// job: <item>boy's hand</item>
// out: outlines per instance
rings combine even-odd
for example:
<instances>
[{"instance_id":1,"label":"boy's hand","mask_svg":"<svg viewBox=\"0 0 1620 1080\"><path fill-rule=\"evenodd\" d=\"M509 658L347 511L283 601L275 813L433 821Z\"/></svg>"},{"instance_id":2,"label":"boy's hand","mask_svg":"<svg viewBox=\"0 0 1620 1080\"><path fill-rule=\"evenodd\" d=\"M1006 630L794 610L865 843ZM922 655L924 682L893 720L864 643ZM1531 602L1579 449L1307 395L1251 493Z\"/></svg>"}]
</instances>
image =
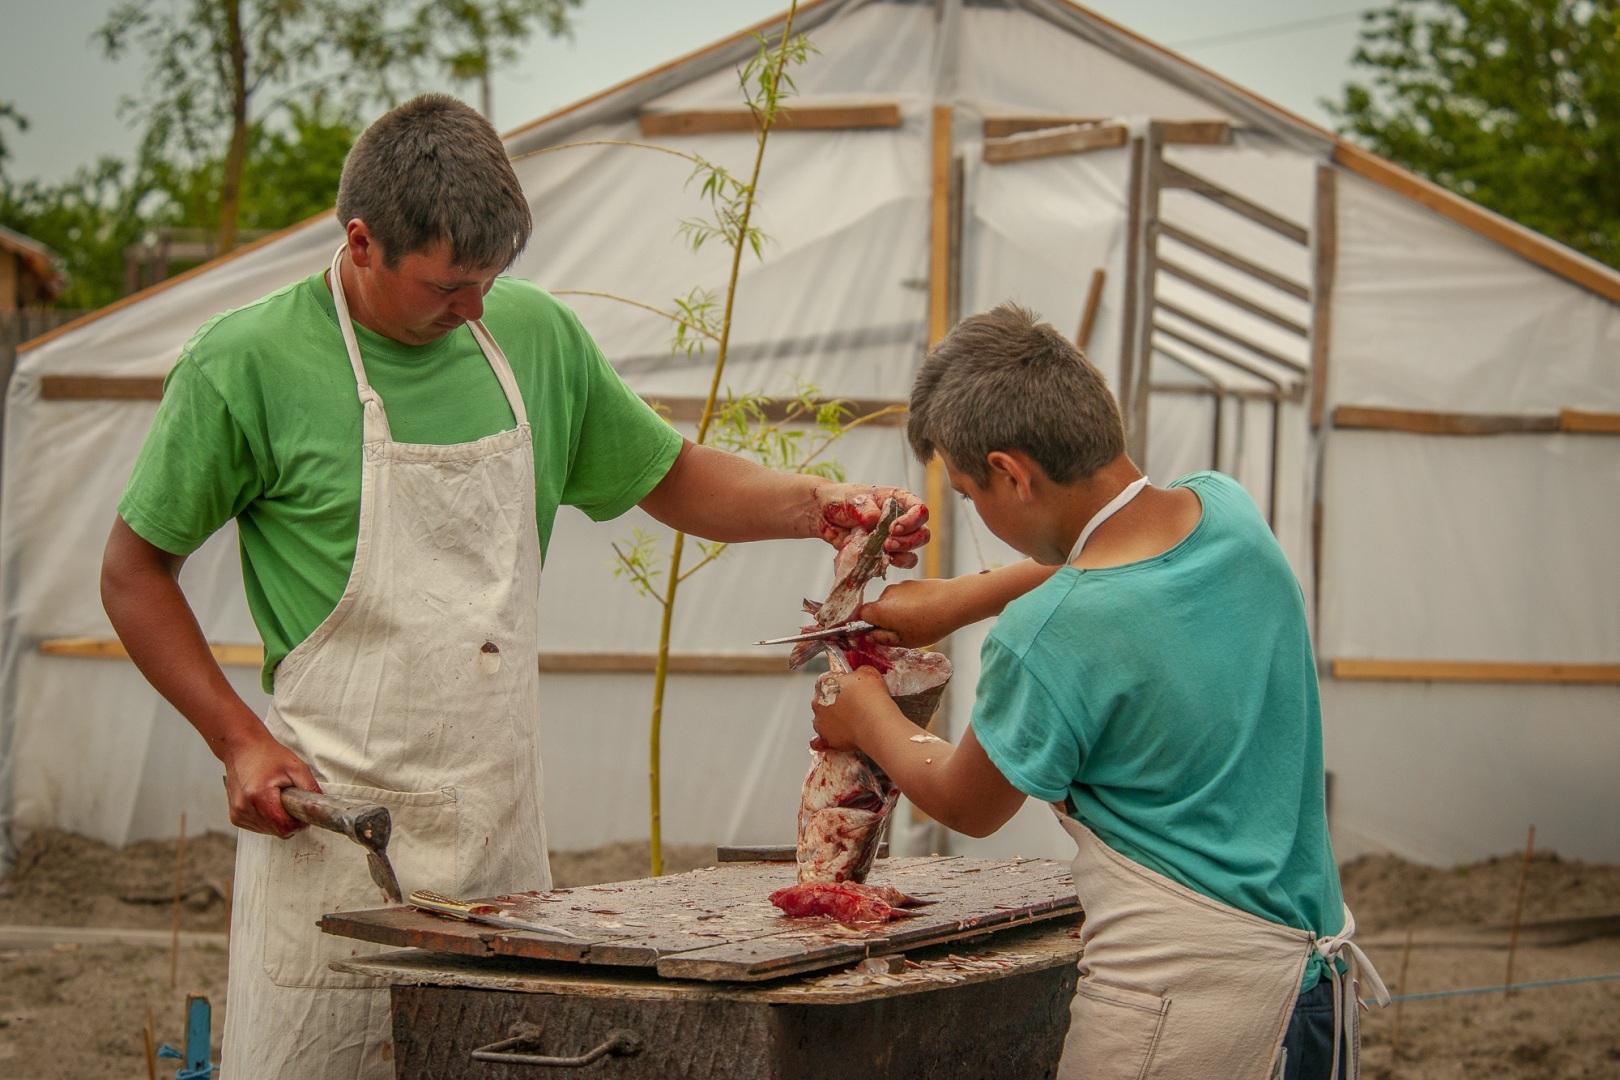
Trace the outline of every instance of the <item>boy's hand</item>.
<instances>
[{"instance_id":1,"label":"boy's hand","mask_svg":"<svg viewBox=\"0 0 1620 1080\"><path fill-rule=\"evenodd\" d=\"M913 568L918 560L915 549L929 542L930 532L926 525L928 514L927 506L915 495L901 488L852 484L822 484L816 493L820 516L818 531L822 538L836 547L842 547L850 531L856 528L871 529L881 520L883 504L890 498L897 499L904 510L890 527L890 536L884 546L892 564L901 568Z\"/></svg>"},{"instance_id":2,"label":"boy's hand","mask_svg":"<svg viewBox=\"0 0 1620 1080\"><path fill-rule=\"evenodd\" d=\"M897 711L880 673L872 667L862 667L846 674L826 673L819 677L813 703L818 749L859 750L862 735L884 707Z\"/></svg>"},{"instance_id":3,"label":"boy's hand","mask_svg":"<svg viewBox=\"0 0 1620 1080\"><path fill-rule=\"evenodd\" d=\"M958 602L960 589L956 579L931 579L923 578L898 581L885 587L876 600L863 604L853 617L872 623L879 628L870 633L871 640L879 644L909 648L922 648L935 644L973 619L963 616Z\"/></svg>"}]
</instances>

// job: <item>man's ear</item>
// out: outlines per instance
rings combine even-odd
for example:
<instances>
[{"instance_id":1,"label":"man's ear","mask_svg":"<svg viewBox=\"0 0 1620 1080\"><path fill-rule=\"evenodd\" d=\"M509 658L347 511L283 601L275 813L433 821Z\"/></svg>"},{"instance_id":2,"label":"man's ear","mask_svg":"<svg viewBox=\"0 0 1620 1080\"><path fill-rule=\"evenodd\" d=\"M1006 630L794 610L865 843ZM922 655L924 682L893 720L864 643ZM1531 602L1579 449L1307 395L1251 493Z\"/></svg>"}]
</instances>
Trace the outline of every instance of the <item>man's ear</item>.
<instances>
[{"instance_id":1,"label":"man's ear","mask_svg":"<svg viewBox=\"0 0 1620 1080\"><path fill-rule=\"evenodd\" d=\"M381 256L373 237L363 220L356 218L348 222L345 228L350 260L356 267L368 267L380 260Z\"/></svg>"},{"instance_id":2,"label":"man's ear","mask_svg":"<svg viewBox=\"0 0 1620 1080\"><path fill-rule=\"evenodd\" d=\"M1015 451L992 451L987 456L987 463L991 471L991 483L1000 478L1012 484L1020 500L1027 503L1033 500L1034 462L1021 452Z\"/></svg>"}]
</instances>

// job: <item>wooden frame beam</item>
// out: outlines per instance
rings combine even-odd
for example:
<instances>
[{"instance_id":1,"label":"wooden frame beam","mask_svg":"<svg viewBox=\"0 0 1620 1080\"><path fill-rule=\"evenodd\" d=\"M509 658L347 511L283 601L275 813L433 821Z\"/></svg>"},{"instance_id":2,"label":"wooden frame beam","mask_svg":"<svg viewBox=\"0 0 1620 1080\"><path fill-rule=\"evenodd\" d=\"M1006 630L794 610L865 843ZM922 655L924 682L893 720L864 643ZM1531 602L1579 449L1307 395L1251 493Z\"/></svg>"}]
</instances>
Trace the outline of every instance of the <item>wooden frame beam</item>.
<instances>
[{"instance_id":1,"label":"wooden frame beam","mask_svg":"<svg viewBox=\"0 0 1620 1080\"><path fill-rule=\"evenodd\" d=\"M1330 359L1333 293L1336 275L1338 234L1336 172L1331 166L1321 165L1316 170L1315 227L1313 231L1312 274L1312 303L1310 341L1311 409L1310 422L1313 429L1320 428L1324 412Z\"/></svg>"},{"instance_id":2,"label":"wooden frame beam","mask_svg":"<svg viewBox=\"0 0 1620 1080\"><path fill-rule=\"evenodd\" d=\"M1204 178L1172 164L1163 162L1163 187L1190 191L1208 199L1254 222L1302 245L1309 244L1309 230L1258 205Z\"/></svg>"},{"instance_id":3,"label":"wooden frame beam","mask_svg":"<svg viewBox=\"0 0 1620 1080\"><path fill-rule=\"evenodd\" d=\"M539 671L553 673L654 673L657 660L656 652L576 652L546 651L538 654ZM774 675L791 673L784 656L755 653L689 653L671 653L668 671L677 674L717 674ZM129 659L128 654L120 640L82 637L45 639L38 645L42 655L100 659ZM210 644L210 649L220 665L257 668L263 665L264 649L259 645Z\"/></svg>"},{"instance_id":4,"label":"wooden frame beam","mask_svg":"<svg viewBox=\"0 0 1620 1080\"><path fill-rule=\"evenodd\" d=\"M885 102L859 105L802 105L787 107L779 112L772 129L773 133L788 131L816 131L897 128L903 122L899 103ZM675 137L719 133L751 133L757 131L757 120L752 110L746 107L672 111L643 110L638 117L642 137Z\"/></svg>"},{"instance_id":5,"label":"wooden frame beam","mask_svg":"<svg viewBox=\"0 0 1620 1080\"><path fill-rule=\"evenodd\" d=\"M1331 412L1333 428L1411 432L1419 434L1472 436L1504 434L1556 432L1560 430L1558 417L1502 414L1474 414L1430 412L1373 407L1340 405Z\"/></svg>"},{"instance_id":6,"label":"wooden frame beam","mask_svg":"<svg viewBox=\"0 0 1620 1080\"><path fill-rule=\"evenodd\" d=\"M1620 685L1620 665L1606 664L1539 662L1499 662L1359 659L1340 658L1330 661L1331 677L1344 680L1498 683L1585 684Z\"/></svg>"},{"instance_id":7,"label":"wooden frame beam","mask_svg":"<svg viewBox=\"0 0 1620 1080\"><path fill-rule=\"evenodd\" d=\"M1160 256L1157 261L1160 270L1189 284L1229 304L1301 337L1308 337L1309 330L1307 326L1237 293L1178 263Z\"/></svg>"},{"instance_id":8,"label":"wooden frame beam","mask_svg":"<svg viewBox=\"0 0 1620 1080\"><path fill-rule=\"evenodd\" d=\"M1106 269L1098 268L1093 271L1076 338L1076 345L1083 353L1087 348L1093 331L1106 277Z\"/></svg>"},{"instance_id":9,"label":"wooden frame beam","mask_svg":"<svg viewBox=\"0 0 1620 1080\"><path fill-rule=\"evenodd\" d=\"M1252 262L1213 243L1196 236L1168 223L1161 223L1160 235L1181 244L1303 301L1310 301L1311 293L1309 287L1290 278Z\"/></svg>"},{"instance_id":10,"label":"wooden frame beam","mask_svg":"<svg viewBox=\"0 0 1620 1080\"><path fill-rule=\"evenodd\" d=\"M1297 383L1286 385L1283 378L1267 371L1250 361L1226 351L1199 341L1161 323L1155 322L1152 327L1154 334L1161 334L1181 344L1273 385L1277 392L1276 396L1292 398L1299 387ZM1174 352L1169 352L1170 357L1179 359Z\"/></svg>"},{"instance_id":11,"label":"wooden frame beam","mask_svg":"<svg viewBox=\"0 0 1620 1080\"><path fill-rule=\"evenodd\" d=\"M44 400L160 400L164 381L163 376L101 376L47 375L40 378L40 396Z\"/></svg>"},{"instance_id":12,"label":"wooden frame beam","mask_svg":"<svg viewBox=\"0 0 1620 1080\"><path fill-rule=\"evenodd\" d=\"M1600 413L1566 408L1560 410L1558 419L1560 431L1582 433L1607 434L1620 434L1620 413Z\"/></svg>"},{"instance_id":13,"label":"wooden frame beam","mask_svg":"<svg viewBox=\"0 0 1620 1080\"><path fill-rule=\"evenodd\" d=\"M1160 299L1158 303L1159 309L1284 367L1303 374L1310 370L1306 364L1265 347L1199 316L1171 302Z\"/></svg>"},{"instance_id":14,"label":"wooden frame beam","mask_svg":"<svg viewBox=\"0 0 1620 1080\"><path fill-rule=\"evenodd\" d=\"M163 377L142 377L46 375L41 378L41 397L45 400L151 400L161 399ZM871 414L885 413L865 422L874 426L893 427L905 425L908 402L896 399L854 399L817 397L811 403L817 408L836 401L845 403L851 409L850 418L855 419ZM658 396L645 399L672 421L696 421L700 416L706 399L701 397L680 397ZM771 399L765 407L765 417L778 423L784 419L792 403L783 399ZM809 416L801 422L814 423L814 416Z\"/></svg>"},{"instance_id":15,"label":"wooden frame beam","mask_svg":"<svg viewBox=\"0 0 1620 1080\"><path fill-rule=\"evenodd\" d=\"M948 105L937 105L933 108L930 150L930 172L931 176L928 299L928 341L931 348L949 333L955 305L952 294L955 275L952 256L953 232L953 142L954 108ZM923 573L927 578L940 578L949 575L947 551L949 540L948 514L941 512L933 523L934 539L922 552ZM938 510L953 505L940 456L936 454L926 467L924 501Z\"/></svg>"},{"instance_id":16,"label":"wooden frame beam","mask_svg":"<svg viewBox=\"0 0 1620 1080\"><path fill-rule=\"evenodd\" d=\"M1122 124L1082 125L1010 136L1002 139L987 139L983 144L982 157L988 164L1004 164L1048 157L1083 153L1100 149L1111 149L1124 146L1129 139L1129 129Z\"/></svg>"},{"instance_id":17,"label":"wooden frame beam","mask_svg":"<svg viewBox=\"0 0 1620 1080\"><path fill-rule=\"evenodd\" d=\"M988 117L983 122L983 135L986 140L1055 128L1105 124L1110 118L1103 117L1022 116ZM1190 145L1226 145L1232 141L1233 126L1226 120L1159 120L1167 144Z\"/></svg>"},{"instance_id":18,"label":"wooden frame beam","mask_svg":"<svg viewBox=\"0 0 1620 1080\"><path fill-rule=\"evenodd\" d=\"M1341 140L1334 153L1334 162L1345 169L1390 190L1497 243L1526 260L1615 303L1620 303L1620 273L1512 220L1491 211L1366 150Z\"/></svg>"},{"instance_id":19,"label":"wooden frame beam","mask_svg":"<svg viewBox=\"0 0 1620 1080\"><path fill-rule=\"evenodd\" d=\"M905 425L908 408L908 401L893 399L854 399L817 397L809 400L815 410L838 401L849 408L846 422L870 415L872 419L864 422L873 426L896 427ZM691 422L699 420L706 402L704 397L687 397L649 396L644 399L669 420ZM763 408L765 419L772 422L782 422L796 402L784 399L769 399ZM811 412L795 422L810 424L815 423L815 413ZM725 403L717 401L717 408Z\"/></svg>"}]
</instances>

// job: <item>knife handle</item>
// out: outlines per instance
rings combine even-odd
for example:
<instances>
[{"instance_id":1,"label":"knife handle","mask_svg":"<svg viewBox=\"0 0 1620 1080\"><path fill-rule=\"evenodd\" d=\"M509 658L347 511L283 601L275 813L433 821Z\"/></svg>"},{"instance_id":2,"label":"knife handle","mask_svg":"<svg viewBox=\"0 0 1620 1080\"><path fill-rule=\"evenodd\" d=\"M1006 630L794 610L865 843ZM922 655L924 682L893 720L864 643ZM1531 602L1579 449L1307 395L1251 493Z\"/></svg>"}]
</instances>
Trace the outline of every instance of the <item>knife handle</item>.
<instances>
[{"instance_id":1,"label":"knife handle","mask_svg":"<svg viewBox=\"0 0 1620 1080\"><path fill-rule=\"evenodd\" d=\"M343 834L368 848L379 851L386 848L391 834L391 818L387 808L375 803L318 793L295 787L288 787L281 790L281 802L285 811L295 819L320 828Z\"/></svg>"}]
</instances>

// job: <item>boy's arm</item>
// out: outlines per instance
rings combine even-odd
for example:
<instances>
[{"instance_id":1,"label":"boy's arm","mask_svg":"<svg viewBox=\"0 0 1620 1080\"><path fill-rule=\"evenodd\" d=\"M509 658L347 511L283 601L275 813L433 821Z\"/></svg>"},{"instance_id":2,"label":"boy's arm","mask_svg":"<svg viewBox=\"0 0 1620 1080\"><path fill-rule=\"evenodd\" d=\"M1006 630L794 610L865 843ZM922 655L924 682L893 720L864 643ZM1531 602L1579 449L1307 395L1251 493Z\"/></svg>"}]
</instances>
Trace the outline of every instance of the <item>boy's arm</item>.
<instances>
[{"instance_id":1,"label":"boy's arm","mask_svg":"<svg viewBox=\"0 0 1620 1080\"><path fill-rule=\"evenodd\" d=\"M929 736L916 742L921 730L902 715L885 688L881 676L870 667L846 675L821 677L838 680L839 692L831 705L814 704L816 730L821 743L829 749L859 749L877 762L908 798L925 813L955 831L976 837L989 836L1014 816L1027 796L1012 786L988 758L969 726L958 747Z\"/></svg>"},{"instance_id":2,"label":"boy's arm","mask_svg":"<svg viewBox=\"0 0 1620 1080\"><path fill-rule=\"evenodd\" d=\"M232 823L244 829L285 837L304 826L287 815L280 802L280 789L291 786L320 790L304 761L272 737L263 722L234 691L214 657L177 580L185 558L160 549L139 535L121 517L116 519L106 547L101 576L102 601L112 625L138 669L205 739L211 752L226 766L226 785Z\"/></svg>"},{"instance_id":3,"label":"boy's arm","mask_svg":"<svg viewBox=\"0 0 1620 1080\"><path fill-rule=\"evenodd\" d=\"M1006 605L1049 579L1060 567L1044 566L1028 559L996 569L947 579L909 579L887 586L876 600L863 605L855 616L882 628L871 635L875 643L913 648L931 646L962 627L999 615Z\"/></svg>"}]
</instances>

